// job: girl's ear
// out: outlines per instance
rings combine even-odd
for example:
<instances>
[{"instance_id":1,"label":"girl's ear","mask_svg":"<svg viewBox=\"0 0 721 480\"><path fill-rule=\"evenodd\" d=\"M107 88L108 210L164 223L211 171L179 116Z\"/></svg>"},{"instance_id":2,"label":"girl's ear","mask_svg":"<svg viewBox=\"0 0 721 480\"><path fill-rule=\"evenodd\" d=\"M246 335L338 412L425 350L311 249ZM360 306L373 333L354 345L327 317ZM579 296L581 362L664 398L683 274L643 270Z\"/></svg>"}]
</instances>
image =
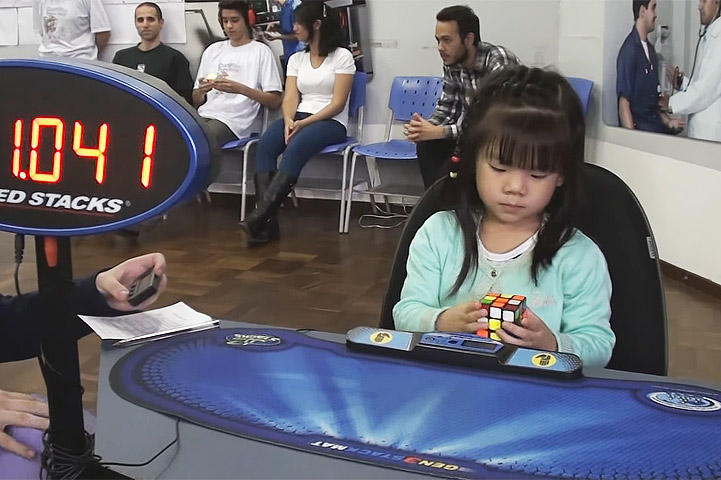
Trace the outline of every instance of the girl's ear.
<instances>
[{"instance_id":1,"label":"girl's ear","mask_svg":"<svg viewBox=\"0 0 721 480\"><path fill-rule=\"evenodd\" d=\"M559 187L563 185L564 181L564 177L560 175L559 175L557 179L556 186L557 187Z\"/></svg>"},{"instance_id":2,"label":"girl's ear","mask_svg":"<svg viewBox=\"0 0 721 480\"><path fill-rule=\"evenodd\" d=\"M321 24L322 23L321 20L316 20L313 25L314 30L316 31L320 30Z\"/></svg>"}]
</instances>

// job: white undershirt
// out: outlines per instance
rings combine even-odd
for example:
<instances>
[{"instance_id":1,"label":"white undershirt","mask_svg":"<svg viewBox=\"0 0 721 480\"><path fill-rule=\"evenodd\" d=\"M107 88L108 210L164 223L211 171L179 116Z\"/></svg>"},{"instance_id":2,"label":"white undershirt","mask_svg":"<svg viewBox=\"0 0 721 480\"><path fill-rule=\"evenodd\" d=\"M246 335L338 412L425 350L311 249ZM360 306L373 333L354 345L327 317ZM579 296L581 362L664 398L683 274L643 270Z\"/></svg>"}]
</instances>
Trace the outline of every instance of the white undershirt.
<instances>
[{"instance_id":1,"label":"white undershirt","mask_svg":"<svg viewBox=\"0 0 721 480\"><path fill-rule=\"evenodd\" d=\"M479 236L479 247L484 258L490 262L497 264L501 264L509 261L534 248L537 241L538 231L521 244L510 251L503 253L497 253L487 250Z\"/></svg>"},{"instance_id":2,"label":"white undershirt","mask_svg":"<svg viewBox=\"0 0 721 480\"><path fill-rule=\"evenodd\" d=\"M643 41L642 39L641 43L645 53L647 60L650 62L649 50L647 41Z\"/></svg>"}]
</instances>

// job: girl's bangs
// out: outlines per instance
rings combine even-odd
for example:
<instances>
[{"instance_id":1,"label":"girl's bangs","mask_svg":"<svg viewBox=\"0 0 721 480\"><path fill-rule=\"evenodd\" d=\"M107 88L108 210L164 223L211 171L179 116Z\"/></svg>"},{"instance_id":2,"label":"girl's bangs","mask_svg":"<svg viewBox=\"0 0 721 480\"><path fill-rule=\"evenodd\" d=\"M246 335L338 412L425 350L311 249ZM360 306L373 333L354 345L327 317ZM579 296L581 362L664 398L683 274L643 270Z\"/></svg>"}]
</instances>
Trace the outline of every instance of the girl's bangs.
<instances>
[{"instance_id":1,"label":"girl's bangs","mask_svg":"<svg viewBox=\"0 0 721 480\"><path fill-rule=\"evenodd\" d=\"M541 172L554 172L563 173L565 164L573 159L569 146L573 144L567 120L560 112L555 112L544 109L536 109L524 106L513 108L490 108L474 135L477 140L477 153L485 159L505 166Z\"/></svg>"}]
</instances>

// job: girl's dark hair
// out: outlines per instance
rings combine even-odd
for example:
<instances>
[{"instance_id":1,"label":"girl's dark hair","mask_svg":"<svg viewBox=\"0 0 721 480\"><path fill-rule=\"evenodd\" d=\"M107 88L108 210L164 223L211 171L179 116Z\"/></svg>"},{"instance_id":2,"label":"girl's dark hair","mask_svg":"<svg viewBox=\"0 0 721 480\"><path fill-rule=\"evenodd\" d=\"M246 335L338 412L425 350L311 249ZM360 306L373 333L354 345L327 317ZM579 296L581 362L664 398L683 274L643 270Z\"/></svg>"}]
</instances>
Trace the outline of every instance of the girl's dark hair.
<instances>
[{"instance_id":1,"label":"girl's dark hair","mask_svg":"<svg viewBox=\"0 0 721 480\"><path fill-rule=\"evenodd\" d=\"M320 35L319 44L319 54L324 57L331 53L337 48L342 46L342 37L339 19L337 11L333 10L322 2L316 1L305 1L298 6L294 11L295 22L301 24L309 33L308 44L305 51L309 51L311 42L316 34ZM315 22L321 20L320 30L316 31L314 29Z\"/></svg>"},{"instance_id":2,"label":"girl's dark hair","mask_svg":"<svg viewBox=\"0 0 721 480\"><path fill-rule=\"evenodd\" d=\"M478 263L478 232L477 215L482 213L484 207L477 191L476 176L478 162L488 157L503 165L525 169L559 173L564 179L563 185L557 188L545 210L546 220L541 226L532 258L531 272L532 280L537 283L539 269L549 267L557 251L574 233L573 225L580 198L580 178L584 155L585 122L580 99L568 82L559 73L523 66L505 68L488 76L477 92L464 118L459 145L460 162L453 164L458 175L446 177L441 193L443 199L452 204L464 238L465 255L458 277L449 294L456 294L470 273L475 273Z\"/></svg>"}]
</instances>

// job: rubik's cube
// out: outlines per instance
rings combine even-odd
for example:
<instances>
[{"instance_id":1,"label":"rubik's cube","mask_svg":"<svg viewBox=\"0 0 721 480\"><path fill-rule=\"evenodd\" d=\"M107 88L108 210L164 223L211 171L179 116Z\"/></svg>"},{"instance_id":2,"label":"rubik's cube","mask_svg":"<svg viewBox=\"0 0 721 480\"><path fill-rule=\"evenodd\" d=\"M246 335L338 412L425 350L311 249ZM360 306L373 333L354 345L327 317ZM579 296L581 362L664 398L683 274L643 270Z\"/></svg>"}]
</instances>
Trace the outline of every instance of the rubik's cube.
<instances>
[{"instance_id":1,"label":"rubik's cube","mask_svg":"<svg viewBox=\"0 0 721 480\"><path fill-rule=\"evenodd\" d=\"M513 322L520 325L523 313L526 307L526 297L519 295L488 293L481 301L482 305L488 310L488 329L478 329L477 335L499 341L501 340L496 331L501 329L502 321L506 321Z\"/></svg>"}]
</instances>

